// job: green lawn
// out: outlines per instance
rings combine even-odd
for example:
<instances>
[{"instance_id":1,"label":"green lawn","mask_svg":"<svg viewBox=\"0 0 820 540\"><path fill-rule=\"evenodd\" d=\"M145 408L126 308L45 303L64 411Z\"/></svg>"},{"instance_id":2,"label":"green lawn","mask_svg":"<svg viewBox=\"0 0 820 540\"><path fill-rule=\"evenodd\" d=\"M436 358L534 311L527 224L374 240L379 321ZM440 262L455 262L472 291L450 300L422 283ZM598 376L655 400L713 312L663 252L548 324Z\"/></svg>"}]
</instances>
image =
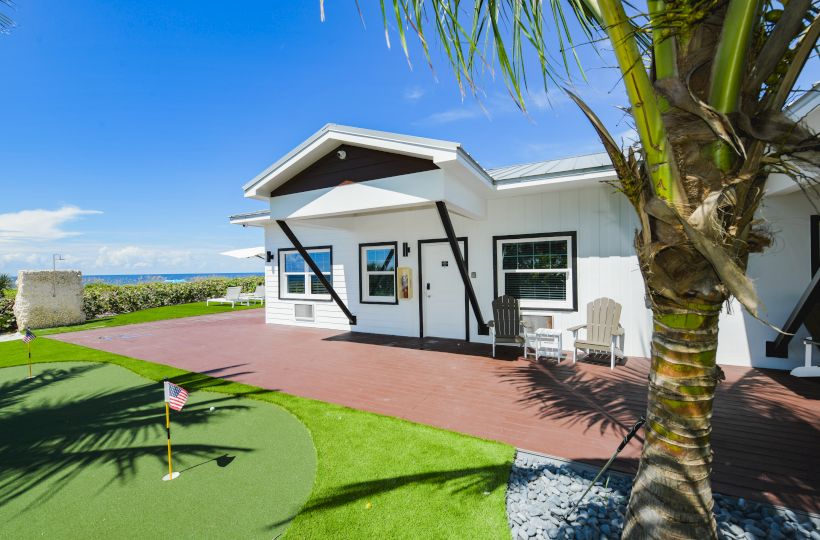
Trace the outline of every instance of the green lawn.
<instances>
[{"instance_id":1,"label":"green lawn","mask_svg":"<svg viewBox=\"0 0 820 540\"><path fill-rule=\"evenodd\" d=\"M185 531L182 536L201 538L246 538L269 539L281 534L311 494L317 461L310 434L299 420L282 408L262 402L203 391L194 392L181 412L171 411L175 470L182 473L173 483L160 480L168 472L161 385L113 364L67 362L37 365L38 377L29 381L27 366L0 369L0 432L7 434L0 442L0 538L160 538L169 536L168 530ZM252 485L252 497L244 496Z\"/></svg>"},{"instance_id":2,"label":"green lawn","mask_svg":"<svg viewBox=\"0 0 820 540\"><path fill-rule=\"evenodd\" d=\"M46 339L38 339L33 344L34 360L41 362L66 361L104 362L121 365L142 376L157 381L167 376L184 383L185 388L195 392L204 390L248 397L280 405L295 415L309 430L316 450L317 468L313 490L307 503L291 524L287 533L288 538L508 538L509 534L505 511L505 491L514 449L508 445L487 441L401 420L195 374L175 368ZM23 345L19 342L0 343L0 367L19 365L26 363ZM54 523L52 533L58 533L60 524ZM195 538L197 531L183 531ZM88 530L95 530L92 522Z\"/></svg>"},{"instance_id":3,"label":"green lawn","mask_svg":"<svg viewBox=\"0 0 820 540\"><path fill-rule=\"evenodd\" d=\"M38 336L92 329L111 327L147 322L234 311L258 308L262 306L257 303L250 306L242 306L238 305L233 308L229 305L215 304L207 306L205 302L192 303L152 308L133 312L95 319L82 324L44 329L34 331Z\"/></svg>"}]
</instances>

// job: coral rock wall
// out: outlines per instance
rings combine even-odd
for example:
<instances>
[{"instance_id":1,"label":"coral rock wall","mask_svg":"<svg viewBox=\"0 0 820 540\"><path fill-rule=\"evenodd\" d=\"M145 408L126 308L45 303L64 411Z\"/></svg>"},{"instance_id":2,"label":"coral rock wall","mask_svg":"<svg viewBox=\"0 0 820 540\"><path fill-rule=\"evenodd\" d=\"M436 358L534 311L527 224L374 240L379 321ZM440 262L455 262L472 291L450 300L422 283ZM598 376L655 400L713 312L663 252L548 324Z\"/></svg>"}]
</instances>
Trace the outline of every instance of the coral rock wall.
<instances>
[{"instance_id":1,"label":"coral rock wall","mask_svg":"<svg viewBox=\"0 0 820 540\"><path fill-rule=\"evenodd\" d=\"M80 271L71 270L49 271L30 271L24 270L19 272L17 282L17 292L14 309L18 327L34 329L82 323L86 320L83 310L83 292L82 275Z\"/></svg>"}]
</instances>

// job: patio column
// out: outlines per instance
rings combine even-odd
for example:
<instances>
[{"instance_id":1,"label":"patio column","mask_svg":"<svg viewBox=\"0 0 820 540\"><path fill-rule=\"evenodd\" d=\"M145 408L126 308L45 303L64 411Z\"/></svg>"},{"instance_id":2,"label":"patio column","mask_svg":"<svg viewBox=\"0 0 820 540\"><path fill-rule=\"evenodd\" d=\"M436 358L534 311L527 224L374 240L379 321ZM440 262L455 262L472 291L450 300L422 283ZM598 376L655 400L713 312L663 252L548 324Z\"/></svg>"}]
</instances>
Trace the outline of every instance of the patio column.
<instances>
[{"instance_id":1,"label":"patio column","mask_svg":"<svg viewBox=\"0 0 820 540\"><path fill-rule=\"evenodd\" d=\"M482 316L475 292L469 277L467 270L451 220L445 202L441 201L437 201L436 206L449 242L471 306L478 325L478 335L489 335L489 329Z\"/></svg>"},{"instance_id":2,"label":"patio column","mask_svg":"<svg viewBox=\"0 0 820 540\"><path fill-rule=\"evenodd\" d=\"M348 308L338 295L330 283L290 228L283 220L276 220L277 223L298 252L303 258L313 273L329 292L331 297L334 301L347 317L351 325L356 325L357 321L356 316L350 312Z\"/></svg>"}]
</instances>

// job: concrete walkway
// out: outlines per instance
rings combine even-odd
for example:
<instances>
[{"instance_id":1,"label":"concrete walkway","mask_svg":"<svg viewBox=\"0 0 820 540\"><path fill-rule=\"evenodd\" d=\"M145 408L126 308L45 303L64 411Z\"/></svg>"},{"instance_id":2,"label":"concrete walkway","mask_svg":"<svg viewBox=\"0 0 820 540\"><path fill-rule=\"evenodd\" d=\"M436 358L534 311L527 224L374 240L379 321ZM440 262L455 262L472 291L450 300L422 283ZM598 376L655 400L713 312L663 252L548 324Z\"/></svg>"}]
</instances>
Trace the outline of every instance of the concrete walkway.
<instances>
[{"instance_id":1,"label":"concrete walkway","mask_svg":"<svg viewBox=\"0 0 820 540\"><path fill-rule=\"evenodd\" d=\"M613 371L607 366L524 360L511 357L509 361L490 359L488 346L453 342L424 342L414 339L263 324L262 309L63 334L51 338L307 397L405 419L508 443L517 447L593 464L603 464L645 407L648 360L635 357ZM797 509L816 510L820 505L820 476L816 451L820 442L820 384L779 372L724 366L727 378L719 387L713 418L714 488L722 493L781 504ZM623 452L616 468L634 472L641 449L638 439Z\"/></svg>"}]
</instances>

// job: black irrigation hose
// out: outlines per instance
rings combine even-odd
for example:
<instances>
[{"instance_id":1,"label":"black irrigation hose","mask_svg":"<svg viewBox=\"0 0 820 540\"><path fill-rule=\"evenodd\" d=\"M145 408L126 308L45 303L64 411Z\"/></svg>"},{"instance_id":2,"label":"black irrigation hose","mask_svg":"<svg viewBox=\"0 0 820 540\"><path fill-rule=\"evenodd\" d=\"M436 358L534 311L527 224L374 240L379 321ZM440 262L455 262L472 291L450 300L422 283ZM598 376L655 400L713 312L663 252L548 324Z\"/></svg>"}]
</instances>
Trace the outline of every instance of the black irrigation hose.
<instances>
[{"instance_id":1,"label":"black irrigation hose","mask_svg":"<svg viewBox=\"0 0 820 540\"><path fill-rule=\"evenodd\" d=\"M601 476L609 467L618 455L626 446L637 433L646 421L644 417L640 417L623 439L612 456L595 477L576 503L563 517L563 521L568 521L569 516L573 514L585 497Z\"/></svg>"}]
</instances>

